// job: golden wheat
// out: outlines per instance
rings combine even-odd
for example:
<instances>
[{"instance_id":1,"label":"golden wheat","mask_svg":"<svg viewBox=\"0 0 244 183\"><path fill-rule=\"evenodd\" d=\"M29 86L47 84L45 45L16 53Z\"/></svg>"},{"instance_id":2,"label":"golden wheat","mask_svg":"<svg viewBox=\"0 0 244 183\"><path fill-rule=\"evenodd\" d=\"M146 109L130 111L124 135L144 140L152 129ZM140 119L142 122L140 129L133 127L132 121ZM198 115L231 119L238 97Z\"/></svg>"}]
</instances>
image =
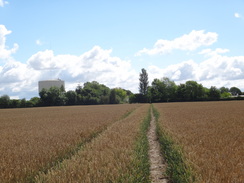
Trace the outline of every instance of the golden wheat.
<instances>
[{"instance_id":1,"label":"golden wheat","mask_svg":"<svg viewBox=\"0 0 244 183\"><path fill-rule=\"evenodd\" d=\"M110 124L120 119L124 115L130 111L138 107L140 105L131 105L113 105L91 106L56 107L21 109L14 109L0 110L1 121L0 122L0 174L0 182L25 182L32 178L39 170L44 170L47 168L52 166L54 162L66 155L80 143L85 141L105 129Z\"/></svg>"},{"instance_id":2,"label":"golden wheat","mask_svg":"<svg viewBox=\"0 0 244 183\"><path fill-rule=\"evenodd\" d=\"M154 104L156 108L160 113L160 125L174 137L175 141L182 145L186 156L198 175L198 182L205 182L217 183L222 182L244 182L244 123L243 113L244 105L244 101L237 101L233 102L210 102L178 103L174 103Z\"/></svg>"},{"instance_id":3,"label":"golden wheat","mask_svg":"<svg viewBox=\"0 0 244 183\"><path fill-rule=\"evenodd\" d=\"M131 165L133 161L135 144L138 134L140 130L140 126L148 111L149 106L150 105L146 104L139 108L126 118L112 125L97 138L92 141L93 142L87 144L84 149L79 151L72 159L65 160L60 166L55 168L51 170L47 174L41 173L36 179L37 182L56 182L60 183L73 182L88 183L101 182L118 182L120 178L125 177L131 174ZM128 182L128 180L124 179L123 182Z\"/></svg>"}]
</instances>

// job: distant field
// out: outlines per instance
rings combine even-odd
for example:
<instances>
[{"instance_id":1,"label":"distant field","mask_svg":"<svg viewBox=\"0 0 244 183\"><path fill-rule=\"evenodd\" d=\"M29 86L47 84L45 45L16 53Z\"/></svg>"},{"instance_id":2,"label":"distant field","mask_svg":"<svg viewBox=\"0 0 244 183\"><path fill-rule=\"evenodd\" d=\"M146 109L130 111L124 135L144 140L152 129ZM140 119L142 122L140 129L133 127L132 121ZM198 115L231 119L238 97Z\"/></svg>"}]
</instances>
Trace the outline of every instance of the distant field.
<instances>
[{"instance_id":1,"label":"distant field","mask_svg":"<svg viewBox=\"0 0 244 183\"><path fill-rule=\"evenodd\" d=\"M6 109L0 110L0 182L83 182L87 183L98 182L149 182L149 167L147 155L148 151L146 134L150 119L150 104L126 104L120 105L75 106L65 107L51 107L20 109ZM230 101L228 102L202 102L180 103L163 103L153 104L155 108L160 114L158 122L161 128L166 130L177 144L182 146L186 159L193 168L197 176L197 182L244 182L244 101Z\"/></svg>"},{"instance_id":2,"label":"distant field","mask_svg":"<svg viewBox=\"0 0 244 183\"><path fill-rule=\"evenodd\" d=\"M40 170L44 171L51 167L59 160L72 153L81 143L91 139L99 133L107 128L107 126L121 119L140 106L136 104L134 105L124 104L126 105L111 105L89 106L56 107L35 108L25 109L8 109L0 110L0 178L0 182L14 182L19 181L25 182L32 179L35 174Z\"/></svg>"},{"instance_id":3,"label":"distant field","mask_svg":"<svg viewBox=\"0 0 244 183\"><path fill-rule=\"evenodd\" d=\"M185 154L188 160L193 167L197 174L199 182L209 182L213 183L228 182L244 182L244 101L234 101L232 102L203 102L181 103L170 103L154 104L155 108L159 111L160 115L159 121L162 128L164 128L175 140L177 142L182 145Z\"/></svg>"}]
</instances>

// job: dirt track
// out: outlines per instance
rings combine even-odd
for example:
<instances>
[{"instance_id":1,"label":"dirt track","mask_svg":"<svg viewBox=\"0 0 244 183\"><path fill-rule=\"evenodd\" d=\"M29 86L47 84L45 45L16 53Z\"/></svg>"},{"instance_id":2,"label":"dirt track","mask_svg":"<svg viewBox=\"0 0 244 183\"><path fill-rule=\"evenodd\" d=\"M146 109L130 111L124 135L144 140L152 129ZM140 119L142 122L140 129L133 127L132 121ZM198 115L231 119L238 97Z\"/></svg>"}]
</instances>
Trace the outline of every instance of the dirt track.
<instances>
[{"instance_id":1,"label":"dirt track","mask_svg":"<svg viewBox=\"0 0 244 183\"><path fill-rule=\"evenodd\" d=\"M151 110L151 114L152 118L150 124L149 130L147 136L148 136L149 144L149 151L150 169L150 174L151 182L154 183L165 183L169 182L165 174L166 166L165 160L164 159L160 152L160 146L156 132L156 125L155 118Z\"/></svg>"}]
</instances>

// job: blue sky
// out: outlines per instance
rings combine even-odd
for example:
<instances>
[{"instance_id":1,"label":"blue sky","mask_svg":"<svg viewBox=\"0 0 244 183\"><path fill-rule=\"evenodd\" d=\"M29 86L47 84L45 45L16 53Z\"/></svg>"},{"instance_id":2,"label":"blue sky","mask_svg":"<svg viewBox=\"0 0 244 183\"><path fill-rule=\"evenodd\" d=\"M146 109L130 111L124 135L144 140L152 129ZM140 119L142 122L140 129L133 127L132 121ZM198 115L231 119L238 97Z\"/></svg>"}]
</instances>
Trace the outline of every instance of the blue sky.
<instances>
[{"instance_id":1,"label":"blue sky","mask_svg":"<svg viewBox=\"0 0 244 183\"><path fill-rule=\"evenodd\" d=\"M95 80L110 87L121 87L138 93L138 79L141 68L145 68L148 72L150 81L156 78L168 77L178 84L190 80L195 80L207 87L214 86L220 87L224 86L228 87L235 86L244 90L244 52L243 48L244 38L243 34L244 26L244 0L214 0L198 0L180 1L152 0L116 1L108 0L100 1L96 0L88 1L69 0L71 1L55 0L51 1L45 0L40 1L0 0L0 95L7 94L14 98L30 98L38 95L37 82L39 80L60 78L66 81L66 90L74 90L77 84Z\"/></svg>"}]
</instances>

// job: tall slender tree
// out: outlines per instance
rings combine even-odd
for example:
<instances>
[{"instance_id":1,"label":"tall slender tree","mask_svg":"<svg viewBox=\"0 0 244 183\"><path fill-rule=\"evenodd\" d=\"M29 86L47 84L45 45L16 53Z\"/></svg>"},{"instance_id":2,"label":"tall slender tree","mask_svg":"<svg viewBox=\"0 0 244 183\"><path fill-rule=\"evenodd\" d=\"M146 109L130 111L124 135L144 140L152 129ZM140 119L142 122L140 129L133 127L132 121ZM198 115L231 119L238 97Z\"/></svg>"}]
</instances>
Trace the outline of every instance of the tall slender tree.
<instances>
[{"instance_id":1,"label":"tall slender tree","mask_svg":"<svg viewBox=\"0 0 244 183\"><path fill-rule=\"evenodd\" d=\"M148 88L148 82L149 84L148 80L148 76L147 71L143 68L142 68L139 79L140 83L139 84L139 90L140 94L145 95L147 94Z\"/></svg>"}]
</instances>

